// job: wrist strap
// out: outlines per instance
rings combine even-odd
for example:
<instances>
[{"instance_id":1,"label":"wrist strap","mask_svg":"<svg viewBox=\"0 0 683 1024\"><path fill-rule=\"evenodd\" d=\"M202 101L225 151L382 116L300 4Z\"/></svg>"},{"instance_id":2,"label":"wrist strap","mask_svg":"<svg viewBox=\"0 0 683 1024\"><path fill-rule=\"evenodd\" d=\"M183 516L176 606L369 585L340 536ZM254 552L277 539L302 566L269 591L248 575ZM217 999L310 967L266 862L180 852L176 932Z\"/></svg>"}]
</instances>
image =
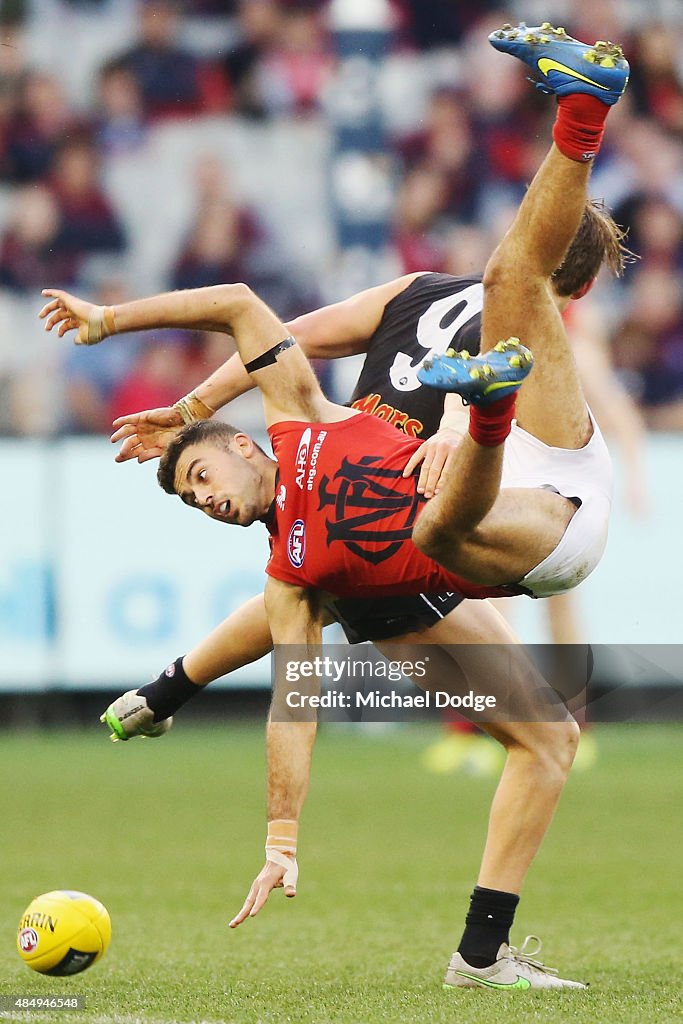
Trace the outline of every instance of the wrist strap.
<instances>
[{"instance_id":1,"label":"wrist strap","mask_svg":"<svg viewBox=\"0 0 683 1024\"><path fill-rule=\"evenodd\" d=\"M94 345L100 343L104 338L116 333L115 319L112 307L106 306L94 306L91 310L88 319L88 326L87 339L79 344Z\"/></svg>"},{"instance_id":2,"label":"wrist strap","mask_svg":"<svg viewBox=\"0 0 683 1024\"><path fill-rule=\"evenodd\" d=\"M285 869L282 881L283 886L296 890L298 875L298 867L296 859L298 827L298 821L291 819L275 819L268 822L268 830L265 849L266 859ZM292 891L286 895L293 895Z\"/></svg>"},{"instance_id":3,"label":"wrist strap","mask_svg":"<svg viewBox=\"0 0 683 1024\"><path fill-rule=\"evenodd\" d=\"M291 819L274 819L269 822L266 843L266 855L269 856L271 852L276 852L294 857L296 856L297 847L298 821Z\"/></svg>"},{"instance_id":4,"label":"wrist strap","mask_svg":"<svg viewBox=\"0 0 683 1024\"><path fill-rule=\"evenodd\" d=\"M196 393L196 391L192 391L177 401L173 406L180 414L185 425L202 420L210 419L216 411L206 404Z\"/></svg>"}]
</instances>

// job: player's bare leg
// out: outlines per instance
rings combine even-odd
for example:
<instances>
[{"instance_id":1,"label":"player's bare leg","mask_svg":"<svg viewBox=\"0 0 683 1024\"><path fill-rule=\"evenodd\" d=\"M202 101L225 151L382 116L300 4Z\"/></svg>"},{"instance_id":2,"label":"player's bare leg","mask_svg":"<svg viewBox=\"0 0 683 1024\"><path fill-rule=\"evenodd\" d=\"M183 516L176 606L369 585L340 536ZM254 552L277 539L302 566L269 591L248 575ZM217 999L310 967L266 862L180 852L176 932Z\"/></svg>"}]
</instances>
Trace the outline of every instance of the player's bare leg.
<instances>
[{"instance_id":1,"label":"player's bare leg","mask_svg":"<svg viewBox=\"0 0 683 1024\"><path fill-rule=\"evenodd\" d=\"M566 158L554 144L522 201L515 221L489 261L485 271L481 353L485 357L504 336L517 334L534 353L534 368L518 395L517 421L545 443L564 448L581 448L590 438L591 425L575 365L551 289L550 274L559 266L580 224L587 196L588 166ZM451 473L420 516L413 539L422 550L448 568L480 583L507 583L521 578L556 548L576 508L566 498L547 492L525 493L523 515L519 517L514 496L499 493L502 469L503 445L513 415L511 405L506 424L502 417L500 432L491 436L495 446L477 442L471 425ZM505 398L480 410L472 406L477 418L509 400ZM508 523L506 538L499 532L503 523ZM494 516L486 519L498 500ZM552 231L548 226L552 210Z\"/></svg>"},{"instance_id":2,"label":"player's bare leg","mask_svg":"<svg viewBox=\"0 0 683 1024\"><path fill-rule=\"evenodd\" d=\"M575 722L558 710L557 720L477 723L506 748L506 761L490 810L487 838L464 932L454 957L469 970L489 972L497 962L502 947L509 948L510 931L524 880L550 824L573 761L579 733ZM398 639L392 643L428 643L440 646L429 656L442 655L451 663L445 667L443 678L464 677L465 688L472 685L481 691L481 679L486 678L486 692L497 696L500 707L510 707L521 717L537 718L540 677L505 619L490 602L464 603L430 629ZM511 987L527 987L516 983L513 974ZM388 657L392 655L390 643L386 647Z\"/></svg>"},{"instance_id":3,"label":"player's bare leg","mask_svg":"<svg viewBox=\"0 0 683 1024\"><path fill-rule=\"evenodd\" d=\"M566 158L554 144L522 201L515 221L489 261L485 271L481 353L486 357L501 339L511 334L522 337L534 354L534 368L518 395L518 423L545 443L568 448L582 447L591 435L590 421L575 365L551 291L550 274L559 266L580 224L587 196L588 166ZM556 548L576 508L568 500L550 492L525 493L523 515L519 516L514 495L499 495L504 441L514 414L508 396L481 409L472 404L470 434L464 439L452 472L419 518L414 537L416 545L450 569L481 583L506 583L521 578ZM482 438L477 422L485 413L488 417L507 401L507 418L501 414L500 430ZM503 523L509 524L504 538L499 531ZM540 366L541 387L535 379ZM552 210L552 231L547 227ZM524 403L527 388L532 398ZM487 518L497 502L495 513Z\"/></svg>"},{"instance_id":4,"label":"player's bare leg","mask_svg":"<svg viewBox=\"0 0 683 1024\"><path fill-rule=\"evenodd\" d=\"M431 644L441 648L447 658L456 660L466 688L473 686L490 694L496 697L498 709L508 707L523 720L476 723L506 749L507 760L492 807L487 839L478 880L478 885L518 893L550 823L573 760L579 733L576 723L558 707L554 721L540 721L539 698L544 682L508 623L491 602L465 602L430 628L377 645L390 652L392 644ZM454 678L453 661L439 676L439 689L449 689L443 680Z\"/></svg>"},{"instance_id":5,"label":"player's bare leg","mask_svg":"<svg viewBox=\"0 0 683 1024\"><path fill-rule=\"evenodd\" d=\"M593 432L569 343L550 291L550 275L559 267L580 224L587 197L587 187L592 162L599 149L609 107L618 101L627 84L629 67L619 46L601 41L590 48L546 24L539 28L502 29L488 37L495 48L523 60L540 80L539 87L559 98L553 134L554 144L526 193L515 220L488 264L485 281L489 297L484 309L485 347L506 334L517 333L535 354L534 374L518 397L517 420L520 426L550 446L569 449L583 448Z\"/></svg>"},{"instance_id":6,"label":"player's bare leg","mask_svg":"<svg viewBox=\"0 0 683 1024\"><path fill-rule=\"evenodd\" d=\"M569 449L584 447L593 432L574 359L561 317L554 302L550 276L561 263L580 225L586 203L590 164L568 159L554 144L528 189L512 225L487 264L484 277L485 296L482 326L482 351L486 351L506 334L517 334L534 353L534 370L517 397L516 418L519 425L548 445Z\"/></svg>"},{"instance_id":7,"label":"player's bare leg","mask_svg":"<svg viewBox=\"0 0 683 1024\"><path fill-rule=\"evenodd\" d=\"M585 446L593 431L571 351L551 293L550 275L561 263L580 225L586 203L590 161L599 147L609 103L616 102L628 79L628 66L616 47L599 44L593 49L569 39L524 27L523 31L499 32L490 37L494 47L507 50L538 69L548 68L548 89L560 95L553 145L533 181L508 232L490 260L485 271L481 358L472 362L477 373L502 339L517 334L534 353L535 369L519 394L518 423L545 444L573 450ZM479 583L502 584L521 579L557 547L576 509L568 498L542 490L524 492L521 509L521 492L505 491L497 498L503 454L493 455L488 446L501 446L510 428L513 413L507 398L488 404L473 396L469 432L452 472L420 516L413 537L418 547L445 567ZM418 375L424 382L471 396L469 362L448 356L429 361ZM567 75L556 70L563 65L555 52L558 48L573 70ZM492 430L488 428L499 407L501 412Z\"/></svg>"}]
</instances>

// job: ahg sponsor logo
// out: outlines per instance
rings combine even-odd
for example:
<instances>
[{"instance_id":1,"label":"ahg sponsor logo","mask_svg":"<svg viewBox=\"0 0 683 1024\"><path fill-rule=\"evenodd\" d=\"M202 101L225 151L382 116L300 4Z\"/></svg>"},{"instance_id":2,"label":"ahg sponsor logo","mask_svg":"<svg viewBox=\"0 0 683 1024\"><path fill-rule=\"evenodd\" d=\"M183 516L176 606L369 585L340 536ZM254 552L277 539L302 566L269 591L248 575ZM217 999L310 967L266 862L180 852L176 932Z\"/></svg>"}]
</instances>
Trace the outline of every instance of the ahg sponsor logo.
<instances>
[{"instance_id":1,"label":"ahg sponsor logo","mask_svg":"<svg viewBox=\"0 0 683 1024\"><path fill-rule=\"evenodd\" d=\"M300 439L295 460L296 477L295 478L297 486L302 490L304 489L304 483L312 433L311 429L307 428L303 433Z\"/></svg>"},{"instance_id":2,"label":"ahg sponsor logo","mask_svg":"<svg viewBox=\"0 0 683 1024\"><path fill-rule=\"evenodd\" d=\"M297 519L293 524L290 530L287 546L288 556L291 563L295 568L300 568L303 564L305 556L305 525L303 520Z\"/></svg>"}]
</instances>

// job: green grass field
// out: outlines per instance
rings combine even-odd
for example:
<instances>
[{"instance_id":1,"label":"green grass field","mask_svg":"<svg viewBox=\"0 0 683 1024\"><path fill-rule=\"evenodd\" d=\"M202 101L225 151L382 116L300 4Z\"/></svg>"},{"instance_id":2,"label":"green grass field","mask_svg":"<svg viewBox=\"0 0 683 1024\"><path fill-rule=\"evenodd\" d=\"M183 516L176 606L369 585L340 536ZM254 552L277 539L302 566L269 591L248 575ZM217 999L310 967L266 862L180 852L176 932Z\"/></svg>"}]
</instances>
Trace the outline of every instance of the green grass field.
<instances>
[{"instance_id":1,"label":"green grass field","mask_svg":"<svg viewBox=\"0 0 683 1024\"><path fill-rule=\"evenodd\" d=\"M135 1022L363 1022L457 1022L464 1024L535 1022L670 1022L683 1015L680 944L683 901L681 886L681 733L678 727L615 726L598 730L599 765L571 779L558 815L528 883L512 938L518 945L529 931L544 938L544 958L570 976L591 980L590 991L558 994L442 991L441 982L447 959L457 943L482 844L493 781L453 776L429 776L420 765L420 753L436 732L411 728L372 735L329 726L319 738L300 844L300 891L295 901L274 893L262 914L233 933L226 928L262 863L264 831L264 760L261 728L179 728L162 741L110 745L101 733L0 734L0 923L0 994L84 995L86 1013L5 1014L3 1019L131 1024ZM90 970L69 980L35 975L21 963L14 949L17 918L33 896L54 888L78 888L92 893L109 907L115 932L107 956Z\"/></svg>"}]
</instances>

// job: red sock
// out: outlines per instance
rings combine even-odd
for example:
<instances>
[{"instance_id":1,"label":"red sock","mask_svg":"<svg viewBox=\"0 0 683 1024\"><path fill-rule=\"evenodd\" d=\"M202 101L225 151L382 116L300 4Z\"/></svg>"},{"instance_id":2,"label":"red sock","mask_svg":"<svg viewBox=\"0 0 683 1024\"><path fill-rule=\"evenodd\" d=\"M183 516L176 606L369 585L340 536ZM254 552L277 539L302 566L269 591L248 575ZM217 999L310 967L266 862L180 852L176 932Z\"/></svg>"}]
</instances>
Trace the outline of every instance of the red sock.
<instances>
[{"instance_id":1,"label":"red sock","mask_svg":"<svg viewBox=\"0 0 683 1024\"><path fill-rule=\"evenodd\" d=\"M506 395L486 406L478 406L474 404L470 405L469 433L475 442L486 447L495 447L503 443L510 433L515 411L516 392Z\"/></svg>"},{"instance_id":2,"label":"red sock","mask_svg":"<svg viewBox=\"0 0 683 1024\"><path fill-rule=\"evenodd\" d=\"M572 94L558 99L556 119L553 129L553 139L559 150L570 159L580 162L586 162L594 158L600 147L604 131L604 123L610 107L593 96L582 94Z\"/></svg>"}]
</instances>

